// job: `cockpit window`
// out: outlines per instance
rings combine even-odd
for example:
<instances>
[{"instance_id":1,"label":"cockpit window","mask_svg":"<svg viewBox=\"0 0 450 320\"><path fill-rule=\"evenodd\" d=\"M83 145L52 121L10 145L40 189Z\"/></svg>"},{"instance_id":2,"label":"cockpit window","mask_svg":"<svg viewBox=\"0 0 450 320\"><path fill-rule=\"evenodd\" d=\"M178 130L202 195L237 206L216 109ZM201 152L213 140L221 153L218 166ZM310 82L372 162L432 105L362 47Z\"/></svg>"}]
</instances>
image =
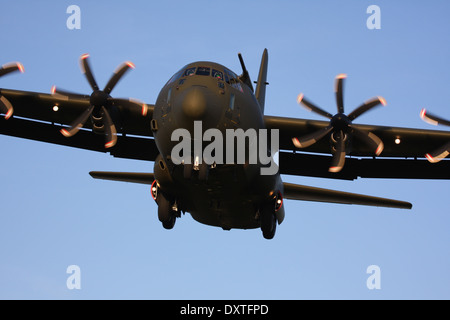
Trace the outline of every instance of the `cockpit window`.
<instances>
[{"instance_id":1,"label":"cockpit window","mask_svg":"<svg viewBox=\"0 0 450 320\"><path fill-rule=\"evenodd\" d=\"M194 75L196 67L193 67L186 69L186 71L185 71L183 76L190 76Z\"/></svg>"},{"instance_id":2,"label":"cockpit window","mask_svg":"<svg viewBox=\"0 0 450 320\"><path fill-rule=\"evenodd\" d=\"M220 80L224 81L223 80L224 78L223 76L223 72L213 69L212 70L212 76L217 79Z\"/></svg>"},{"instance_id":3,"label":"cockpit window","mask_svg":"<svg viewBox=\"0 0 450 320\"><path fill-rule=\"evenodd\" d=\"M237 79L237 75L231 71L227 69L223 70L225 71L225 78L226 82L230 84L230 82L233 83L238 82Z\"/></svg>"},{"instance_id":4,"label":"cockpit window","mask_svg":"<svg viewBox=\"0 0 450 320\"><path fill-rule=\"evenodd\" d=\"M243 91L243 90L237 75L233 72L227 69L225 69L225 81L229 84L234 88L240 90L242 93Z\"/></svg>"},{"instance_id":5,"label":"cockpit window","mask_svg":"<svg viewBox=\"0 0 450 320\"><path fill-rule=\"evenodd\" d=\"M211 76L217 80L221 89L225 88L219 84L223 81L224 81L234 88L243 91L238 77L235 73L226 68L222 70L215 69L211 67L201 66L198 67L185 67L177 72L169 81L168 84L170 84L178 80L179 80L178 85L182 85L188 76L189 77L195 75L207 76Z\"/></svg>"},{"instance_id":6,"label":"cockpit window","mask_svg":"<svg viewBox=\"0 0 450 320\"><path fill-rule=\"evenodd\" d=\"M204 75L209 76L210 74L211 69L208 67L198 67L196 74L197 75Z\"/></svg>"},{"instance_id":7,"label":"cockpit window","mask_svg":"<svg viewBox=\"0 0 450 320\"><path fill-rule=\"evenodd\" d=\"M169 84L175 81L181 77L183 72L183 69L179 71L174 75L172 77L169 81L168 84Z\"/></svg>"}]
</instances>

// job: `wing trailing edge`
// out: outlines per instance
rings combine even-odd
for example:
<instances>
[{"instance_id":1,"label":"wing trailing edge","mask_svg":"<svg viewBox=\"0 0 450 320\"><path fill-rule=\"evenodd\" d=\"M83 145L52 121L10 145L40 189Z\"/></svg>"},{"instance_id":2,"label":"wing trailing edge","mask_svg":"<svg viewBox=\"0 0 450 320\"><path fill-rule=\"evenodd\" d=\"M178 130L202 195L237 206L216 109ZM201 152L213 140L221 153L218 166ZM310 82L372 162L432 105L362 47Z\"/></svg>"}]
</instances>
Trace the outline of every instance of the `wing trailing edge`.
<instances>
[{"instance_id":1,"label":"wing trailing edge","mask_svg":"<svg viewBox=\"0 0 450 320\"><path fill-rule=\"evenodd\" d=\"M308 186L298 185L290 183L284 183L284 198L287 199L322 202L345 204L349 204L371 206L405 209L412 209L412 204L408 202L384 198L370 196L333 190L326 189Z\"/></svg>"}]
</instances>

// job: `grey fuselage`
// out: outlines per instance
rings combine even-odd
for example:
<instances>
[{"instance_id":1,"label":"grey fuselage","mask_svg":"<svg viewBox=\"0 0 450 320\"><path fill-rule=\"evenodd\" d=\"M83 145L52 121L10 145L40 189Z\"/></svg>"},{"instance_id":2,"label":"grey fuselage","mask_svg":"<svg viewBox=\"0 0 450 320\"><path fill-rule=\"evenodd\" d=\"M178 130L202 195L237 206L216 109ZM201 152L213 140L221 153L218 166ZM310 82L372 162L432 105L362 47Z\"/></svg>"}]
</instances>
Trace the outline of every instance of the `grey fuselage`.
<instances>
[{"instance_id":1,"label":"grey fuselage","mask_svg":"<svg viewBox=\"0 0 450 320\"><path fill-rule=\"evenodd\" d=\"M184 67L171 78L162 89L157 99L154 110L152 124L156 144L160 153L155 162L154 174L162 192L176 203L180 210L189 212L198 222L227 229L235 228L246 229L259 227L258 210L277 194L283 194L283 186L279 173L268 175L261 175L262 163L250 164L247 153L245 163L219 164L208 165L207 179L198 179L198 168L194 164L192 176L186 177L184 163L176 165L172 158L172 150L180 141L171 141L174 130L182 128L187 130L193 139L198 139L194 131L194 122L201 123L203 133L208 129L219 129L225 138L227 129L247 131L249 128L258 131L265 128L263 113L253 93L253 89L240 80L237 75L222 65L211 62L195 62ZM283 220L284 210L279 210L277 217L279 223ZM191 163L195 164L195 155L193 150ZM209 141L202 141L202 147L209 145Z\"/></svg>"}]
</instances>

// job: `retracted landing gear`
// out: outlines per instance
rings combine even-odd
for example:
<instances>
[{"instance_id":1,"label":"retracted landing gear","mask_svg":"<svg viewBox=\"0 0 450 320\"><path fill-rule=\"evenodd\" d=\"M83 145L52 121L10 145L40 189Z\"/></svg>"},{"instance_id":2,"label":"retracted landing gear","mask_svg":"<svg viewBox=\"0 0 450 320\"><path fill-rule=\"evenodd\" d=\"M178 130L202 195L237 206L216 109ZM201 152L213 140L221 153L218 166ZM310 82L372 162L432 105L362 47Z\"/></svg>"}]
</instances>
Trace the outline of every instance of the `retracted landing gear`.
<instances>
[{"instance_id":1,"label":"retracted landing gear","mask_svg":"<svg viewBox=\"0 0 450 320\"><path fill-rule=\"evenodd\" d=\"M172 202L167 199L162 192L160 192L158 183L155 180L151 187L152 197L156 202L158 206L158 218L161 222L164 228L169 230L173 228L175 224L177 217L180 217L178 206L176 201Z\"/></svg>"},{"instance_id":2,"label":"retracted landing gear","mask_svg":"<svg viewBox=\"0 0 450 320\"><path fill-rule=\"evenodd\" d=\"M261 228L263 235L264 239L273 239L275 235L278 221L277 217L277 213L281 212L283 201L282 196L279 191L274 198L268 202L264 203L261 207L259 211L260 215Z\"/></svg>"},{"instance_id":3,"label":"retracted landing gear","mask_svg":"<svg viewBox=\"0 0 450 320\"><path fill-rule=\"evenodd\" d=\"M260 214L261 228L263 236L266 239L273 239L274 236L276 231L277 221L275 214L275 209L271 202L270 204L266 204L262 206L260 210Z\"/></svg>"},{"instance_id":4,"label":"retracted landing gear","mask_svg":"<svg viewBox=\"0 0 450 320\"><path fill-rule=\"evenodd\" d=\"M157 201L158 205L158 217L162 224L165 229L169 229L169 230L173 228L175 224L178 212L173 208L177 206L171 205L171 203L164 196L161 192L158 197Z\"/></svg>"}]
</instances>

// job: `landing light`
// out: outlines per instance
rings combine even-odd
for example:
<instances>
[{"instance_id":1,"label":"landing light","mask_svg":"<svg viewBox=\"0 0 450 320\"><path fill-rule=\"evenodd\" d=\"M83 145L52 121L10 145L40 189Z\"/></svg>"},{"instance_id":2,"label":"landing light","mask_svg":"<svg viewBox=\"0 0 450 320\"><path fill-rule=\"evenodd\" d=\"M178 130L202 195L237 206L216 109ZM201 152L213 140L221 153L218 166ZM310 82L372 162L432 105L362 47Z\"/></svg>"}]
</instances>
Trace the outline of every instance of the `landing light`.
<instances>
[{"instance_id":1,"label":"landing light","mask_svg":"<svg viewBox=\"0 0 450 320\"><path fill-rule=\"evenodd\" d=\"M400 138L396 138L395 140L395 144L399 145L401 143L401 139Z\"/></svg>"},{"instance_id":2,"label":"landing light","mask_svg":"<svg viewBox=\"0 0 450 320\"><path fill-rule=\"evenodd\" d=\"M59 111L59 107L56 105L53 106L53 111L55 112Z\"/></svg>"},{"instance_id":3,"label":"landing light","mask_svg":"<svg viewBox=\"0 0 450 320\"><path fill-rule=\"evenodd\" d=\"M156 180L154 180L151 186L151 192L152 198L156 201L157 201L158 193L158 188L159 186Z\"/></svg>"},{"instance_id":4,"label":"landing light","mask_svg":"<svg viewBox=\"0 0 450 320\"><path fill-rule=\"evenodd\" d=\"M276 197L275 210L275 212L280 211L278 210L282 207L283 201L283 200L282 196L280 192L279 191Z\"/></svg>"}]
</instances>

